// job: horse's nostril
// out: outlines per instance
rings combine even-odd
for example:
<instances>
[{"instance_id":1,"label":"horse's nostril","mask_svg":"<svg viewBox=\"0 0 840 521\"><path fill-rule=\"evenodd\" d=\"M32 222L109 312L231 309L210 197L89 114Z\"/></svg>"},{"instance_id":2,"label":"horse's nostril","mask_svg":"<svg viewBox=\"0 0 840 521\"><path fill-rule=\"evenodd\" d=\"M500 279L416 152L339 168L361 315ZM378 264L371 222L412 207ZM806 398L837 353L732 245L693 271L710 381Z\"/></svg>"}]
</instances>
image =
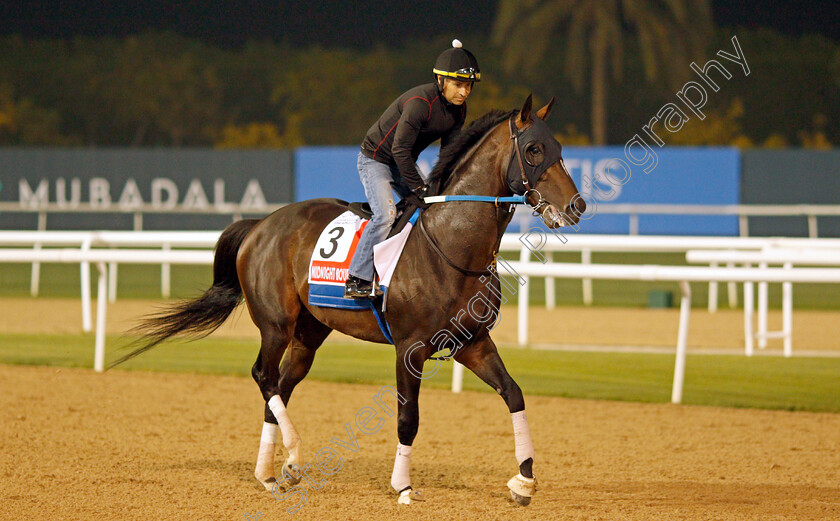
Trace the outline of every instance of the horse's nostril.
<instances>
[{"instance_id":1,"label":"horse's nostril","mask_svg":"<svg viewBox=\"0 0 840 521\"><path fill-rule=\"evenodd\" d=\"M566 216L570 217L574 215L572 207L569 205L567 205L563 210L562 214Z\"/></svg>"},{"instance_id":2,"label":"horse's nostril","mask_svg":"<svg viewBox=\"0 0 840 521\"><path fill-rule=\"evenodd\" d=\"M585 212L586 208L586 204L584 200L579 197L575 199L574 203L574 207L575 211L579 216L583 214Z\"/></svg>"}]
</instances>

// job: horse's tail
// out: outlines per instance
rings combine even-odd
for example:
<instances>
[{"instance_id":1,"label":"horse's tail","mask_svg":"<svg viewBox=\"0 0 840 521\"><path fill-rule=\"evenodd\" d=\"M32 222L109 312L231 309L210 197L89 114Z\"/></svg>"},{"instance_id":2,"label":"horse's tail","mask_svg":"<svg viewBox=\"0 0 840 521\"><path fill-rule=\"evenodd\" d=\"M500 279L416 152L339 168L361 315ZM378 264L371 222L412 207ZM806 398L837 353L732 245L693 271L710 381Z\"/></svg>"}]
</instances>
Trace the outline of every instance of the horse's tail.
<instances>
[{"instance_id":1,"label":"horse's tail","mask_svg":"<svg viewBox=\"0 0 840 521\"><path fill-rule=\"evenodd\" d=\"M216 244L213 270L214 277L212 286L196 299L182 301L165 308L158 313L145 316L138 325L128 331L129 334L141 335L141 339L134 343L132 351L108 365L109 369L130 359L152 348L171 337L178 335L195 339L205 337L221 326L233 311L242 301L242 290L236 270L236 260L239 249L245 238L259 220L247 219L235 222L226 228Z\"/></svg>"}]
</instances>

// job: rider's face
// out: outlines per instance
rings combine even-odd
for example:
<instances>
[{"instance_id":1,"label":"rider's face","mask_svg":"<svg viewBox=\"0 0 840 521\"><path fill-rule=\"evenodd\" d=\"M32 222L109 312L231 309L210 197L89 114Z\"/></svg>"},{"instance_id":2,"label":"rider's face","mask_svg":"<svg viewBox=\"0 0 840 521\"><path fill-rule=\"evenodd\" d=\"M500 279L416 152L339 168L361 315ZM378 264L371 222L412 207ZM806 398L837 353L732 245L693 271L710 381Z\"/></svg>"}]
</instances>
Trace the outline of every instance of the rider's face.
<instances>
[{"instance_id":1,"label":"rider's face","mask_svg":"<svg viewBox=\"0 0 840 521\"><path fill-rule=\"evenodd\" d=\"M464 103L471 91L472 86L472 82L464 82L456 80L447 77L444 81L443 95L449 103L456 105L460 105Z\"/></svg>"}]
</instances>

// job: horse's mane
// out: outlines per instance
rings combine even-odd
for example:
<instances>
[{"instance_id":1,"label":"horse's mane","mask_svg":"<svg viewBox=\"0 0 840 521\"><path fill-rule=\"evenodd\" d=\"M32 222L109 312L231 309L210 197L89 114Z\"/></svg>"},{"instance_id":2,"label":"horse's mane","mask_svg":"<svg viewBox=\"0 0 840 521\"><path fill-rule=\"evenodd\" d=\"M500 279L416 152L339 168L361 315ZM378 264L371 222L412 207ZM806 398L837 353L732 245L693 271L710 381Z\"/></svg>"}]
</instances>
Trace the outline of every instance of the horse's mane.
<instances>
[{"instance_id":1,"label":"horse's mane","mask_svg":"<svg viewBox=\"0 0 840 521\"><path fill-rule=\"evenodd\" d=\"M474 121L460 132L451 143L441 149L439 159L429 177L429 184L433 186L436 193L440 192L450 179L455 166L462 156L484 137L488 132L517 111L493 110Z\"/></svg>"}]
</instances>

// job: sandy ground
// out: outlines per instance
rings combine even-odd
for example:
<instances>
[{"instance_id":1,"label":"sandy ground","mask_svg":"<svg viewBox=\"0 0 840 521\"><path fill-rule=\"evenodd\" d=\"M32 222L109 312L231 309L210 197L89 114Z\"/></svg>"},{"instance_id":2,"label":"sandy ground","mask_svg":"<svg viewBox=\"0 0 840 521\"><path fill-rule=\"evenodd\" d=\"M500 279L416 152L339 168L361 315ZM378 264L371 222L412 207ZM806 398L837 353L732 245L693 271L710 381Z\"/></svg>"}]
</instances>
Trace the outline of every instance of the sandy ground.
<instances>
[{"instance_id":1,"label":"sandy ground","mask_svg":"<svg viewBox=\"0 0 840 521\"><path fill-rule=\"evenodd\" d=\"M424 389L421 393L421 426L412 458L413 484L427 495L427 502L406 507L397 505L389 481L396 441L396 420L380 410L384 423L376 434L362 434L353 424L357 410L374 405L377 387L304 381L296 391L288 410L304 440L304 459L310 462L321 447L334 448L345 464L331 477L312 470L314 485L306 484L307 501L294 515L287 512L300 496L278 501L252 479L264 407L254 382L242 377L114 371L101 375L87 369L0 366L0 520L49 520L390 519L737 520L839 520L840 512L840 415L607 402L531 396L525 397L536 451L537 496L527 509L510 503L505 483L516 471L511 423L502 399L491 394ZM674 345L677 320L676 310L571 309L532 311L531 339L539 344ZM0 331L74 333L80 330L79 300L2 299ZM690 340L695 349L717 347L743 349L742 314L727 311L712 315L695 309ZM795 349L838 350L837 313L795 312ZM150 302L122 301L109 307L108 330L120 332L138 315L150 311ZM216 334L232 336L256 335L246 312ZM515 340L515 310L508 309L495 335L502 343ZM332 437L349 441L348 423L359 447L355 453L330 441Z\"/></svg>"},{"instance_id":2,"label":"sandy ground","mask_svg":"<svg viewBox=\"0 0 840 521\"><path fill-rule=\"evenodd\" d=\"M516 470L510 419L500 398L489 394L424 390L421 394L421 427L412 458L412 482L428 496L425 503L399 507L388 482L396 443L395 419L379 412L384 421L378 433L367 435L352 427L358 448L355 453L331 443L333 437L350 440L344 425L352 425L357 410L373 404L376 387L304 381L298 388L288 410L305 442L304 457L309 462L320 448L333 447L345 463L337 473L327 477L313 470L312 481L322 488L305 487L309 499L294 515L287 512L299 495L281 502L259 488L251 476L258 446L263 404L252 381L239 377L113 371L100 376L89 370L0 366L0 474L0 520L209 520L255 518L266 519L408 519L729 520L840 520L840 415L604 402L528 396L526 404L536 451L537 495L527 509L510 503L505 483Z\"/></svg>"},{"instance_id":3,"label":"sandy ground","mask_svg":"<svg viewBox=\"0 0 840 521\"><path fill-rule=\"evenodd\" d=\"M664 346L673 347L676 343L679 320L679 309L605 308L568 307L548 311L542 307L532 307L529 319L529 340L533 345L564 346L590 345L613 346ZM3 298L0 302L0 332L77 333L81 331L81 305L79 299ZM691 315L688 348L703 349L730 349L734 352L743 352L744 340L743 312L739 310L721 310L713 314L704 309L693 309ZM840 311L813 311L795 310L793 318L794 352L821 351L840 351ZM162 302L138 300L118 300L107 308L107 331L118 334L128 329L138 317L153 310ZM258 338L258 332L242 305L222 328L213 335ZM492 335L499 345L515 345L517 336L517 312L515 307L503 307L502 319ZM781 329L781 311L769 312L768 322L771 330ZM767 351L781 353L781 339L770 339ZM348 341L353 339L334 332L329 340ZM46 313L51 320L43 320Z\"/></svg>"}]
</instances>

